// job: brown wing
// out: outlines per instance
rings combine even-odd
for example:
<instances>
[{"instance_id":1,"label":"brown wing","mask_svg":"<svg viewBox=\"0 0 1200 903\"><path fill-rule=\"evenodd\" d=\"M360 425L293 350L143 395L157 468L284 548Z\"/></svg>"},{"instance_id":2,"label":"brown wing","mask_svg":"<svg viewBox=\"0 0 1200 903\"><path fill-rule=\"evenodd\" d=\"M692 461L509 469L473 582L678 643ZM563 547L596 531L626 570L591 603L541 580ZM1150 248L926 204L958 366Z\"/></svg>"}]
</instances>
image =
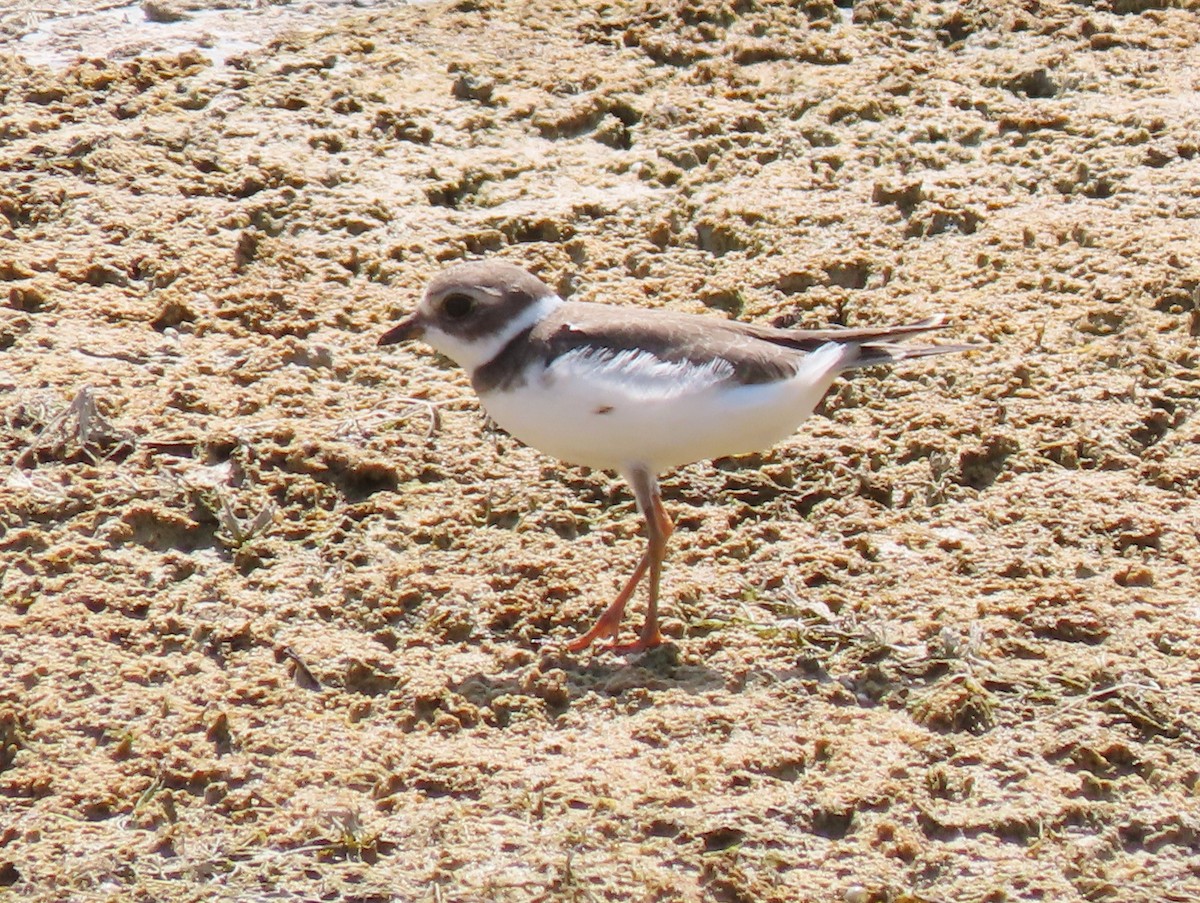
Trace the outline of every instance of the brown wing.
<instances>
[{"instance_id":1,"label":"brown wing","mask_svg":"<svg viewBox=\"0 0 1200 903\"><path fill-rule=\"evenodd\" d=\"M937 346L910 349L891 344L897 340L943 327L939 317L908 325L876 328L812 330L789 330L677 312L626 308L572 301L512 341L496 358L477 370L472 381L479 392L519 384L530 362L540 357L550 360L585 347L616 353L633 348L645 351L666 362L704 365L717 356L732 366L731 380L749 385L789 378L795 374L805 355L830 342L856 345L860 353L845 363L844 369L889 362L912 356L962 350L965 346Z\"/></svg>"},{"instance_id":2,"label":"brown wing","mask_svg":"<svg viewBox=\"0 0 1200 903\"><path fill-rule=\"evenodd\" d=\"M704 316L667 311L638 310L634 318L623 308L596 304L568 303L536 328L533 335L553 357L584 347L600 347L615 353L632 348L643 350L666 362L704 365L716 357L728 362L733 369L730 379L747 384L769 382L793 376L804 354L824 344L819 340L779 343L770 341L769 335L780 332L769 328L743 328L751 325Z\"/></svg>"}]
</instances>

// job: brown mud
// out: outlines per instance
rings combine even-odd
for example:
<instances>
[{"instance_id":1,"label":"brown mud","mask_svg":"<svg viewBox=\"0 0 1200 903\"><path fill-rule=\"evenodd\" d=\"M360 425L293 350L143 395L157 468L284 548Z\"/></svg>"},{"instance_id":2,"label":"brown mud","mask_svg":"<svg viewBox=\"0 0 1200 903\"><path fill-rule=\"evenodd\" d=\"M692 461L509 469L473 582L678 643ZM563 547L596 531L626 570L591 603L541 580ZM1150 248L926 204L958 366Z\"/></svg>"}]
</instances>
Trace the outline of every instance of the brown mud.
<instances>
[{"instance_id":1,"label":"brown mud","mask_svg":"<svg viewBox=\"0 0 1200 903\"><path fill-rule=\"evenodd\" d=\"M1189 901L1200 898L1200 421L1200 237L1200 21L1196 9L1154 0L930 3L462 2L328 14L326 30L293 31L219 61L198 50L92 56L59 69L27 63L13 39L0 63L0 900L261 900ZM485 425L463 374L423 348L376 349L376 338L448 261L487 254L518 261L572 297L809 325L883 323L947 312L951 337L985 349L843 380L801 434L762 455L686 467L663 482L677 526L665 577L667 647L631 659L563 650L609 601L643 549L632 500L619 480L548 460Z\"/></svg>"}]
</instances>

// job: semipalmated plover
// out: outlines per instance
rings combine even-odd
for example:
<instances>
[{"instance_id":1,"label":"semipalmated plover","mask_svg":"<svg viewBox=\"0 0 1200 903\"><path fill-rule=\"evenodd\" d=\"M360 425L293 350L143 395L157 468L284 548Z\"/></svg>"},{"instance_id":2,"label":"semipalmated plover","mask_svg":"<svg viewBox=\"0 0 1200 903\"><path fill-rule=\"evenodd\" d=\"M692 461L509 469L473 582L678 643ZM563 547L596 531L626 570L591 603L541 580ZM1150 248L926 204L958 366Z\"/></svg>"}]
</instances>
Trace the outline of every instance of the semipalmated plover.
<instances>
[{"instance_id":1,"label":"semipalmated plover","mask_svg":"<svg viewBox=\"0 0 1200 903\"><path fill-rule=\"evenodd\" d=\"M657 611L662 562L673 525L662 505L658 483L660 472L700 460L760 451L788 437L811 414L838 374L851 369L970 349L969 345L901 346L895 342L943 327L941 316L899 326L818 330L782 329L685 313L564 301L545 283L516 265L500 260L457 264L431 280L417 309L378 339L381 346L419 338L466 369L485 411L516 439L566 462L620 472L629 483L646 524L648 547L626 584L592 628L567 646L577 652L600 638L616 637L625 608L639 583L649 572L649 598L645 623L636 642L612 648L623 653L661 645Z\"/></svg>"}]
</instances>

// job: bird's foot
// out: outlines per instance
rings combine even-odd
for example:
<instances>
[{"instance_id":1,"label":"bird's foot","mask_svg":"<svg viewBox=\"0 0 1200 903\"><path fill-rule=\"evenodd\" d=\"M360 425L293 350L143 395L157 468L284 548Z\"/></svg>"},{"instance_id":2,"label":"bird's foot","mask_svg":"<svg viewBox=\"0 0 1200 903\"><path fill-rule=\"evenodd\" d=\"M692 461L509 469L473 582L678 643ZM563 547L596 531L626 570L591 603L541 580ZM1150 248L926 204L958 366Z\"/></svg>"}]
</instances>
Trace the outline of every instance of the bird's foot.
<instances>
[{"instance_id":1,"label":"bird's foot","mask_svg":"<svg viewBox=\"0 0 1200 903\"><path fill-rule=\"evenodd\" d=\"M615 642L618 631L616 623L606 623L603 617L590 631L567 644L567 649L572 652L580 652L599 640L611 637L614 641L597 647L619 655L638 653L663 645L666 641L658 630L656 625L643 629L641 636L633 642L623 643Z\"/></svg>"},{"instance_id":2,"label":"bird's foot","mask_svg":"<svg viewBox=\"0 0 1200 903\"><path fill-rule=\"evenodd\" d=\"M629 655L644 652L660 646L664 644L665 640L661 639L648 643L640 639L627 643L613 643L602 646L601 648L616 655Z\"/></svg>"},{"instance_id":3,"label":"bird's foot","mask_svg":"<svg viewBox=\"0 0 1200 903\"><path fill-rule=\"evenodd\" d=\"M620 655L625 655L643 652L663 645L666 641L662 636L656 625L647 625L637 640L630 643L621 643L613 642L602 647L607 651Z\"/></svg>"},{"instance_id":4,"label":"bird's foot","mask_svg":"<svg viewBox=\"0 0 1200 903\"><path fill-rule=\"evenodd\" d=\"M598 640L610 637L616 638L620 618L610 619L603 615L591 629L581 636L567 643L567 649L571 652L579 652L587 648Z\"/></svg>"}]
</instances>

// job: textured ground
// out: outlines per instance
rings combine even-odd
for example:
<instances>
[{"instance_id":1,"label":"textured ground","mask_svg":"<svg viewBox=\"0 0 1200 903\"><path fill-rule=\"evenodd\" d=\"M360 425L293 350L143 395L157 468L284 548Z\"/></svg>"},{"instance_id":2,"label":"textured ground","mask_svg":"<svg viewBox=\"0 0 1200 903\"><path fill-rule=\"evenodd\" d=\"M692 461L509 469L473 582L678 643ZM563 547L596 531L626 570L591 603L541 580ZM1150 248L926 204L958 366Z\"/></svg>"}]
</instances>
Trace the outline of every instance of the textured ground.
<instances>
[{"instance_id":1,"label":"textured ground","mask_svg":"<svg viewBox=\"0 0 1200 903\"><path fill-rule=\"evenodd\" d=\"M1200 76L1198 11L1152 0L937 3L499 2L368 10L227 58L195 49L133 55L84 41L93 57L56 70L24 62L21 23L6 19L0 85L0 900L286 900L1181 901L1200 899L1200 418ZM424 348L376 349L375 339L446 262L485 254L519 261L572 297L810 325L879 323L948 312L954 339L986 342L984 350L843 381L801 435L759 456L691 466L665 480L667 507L679 520L665 583L669 646L640 657L566 653L563 644L599 614L643 549L629 493L611 476L558 465L485 425L462 374Z\"/></svg>"}]
</instances>

